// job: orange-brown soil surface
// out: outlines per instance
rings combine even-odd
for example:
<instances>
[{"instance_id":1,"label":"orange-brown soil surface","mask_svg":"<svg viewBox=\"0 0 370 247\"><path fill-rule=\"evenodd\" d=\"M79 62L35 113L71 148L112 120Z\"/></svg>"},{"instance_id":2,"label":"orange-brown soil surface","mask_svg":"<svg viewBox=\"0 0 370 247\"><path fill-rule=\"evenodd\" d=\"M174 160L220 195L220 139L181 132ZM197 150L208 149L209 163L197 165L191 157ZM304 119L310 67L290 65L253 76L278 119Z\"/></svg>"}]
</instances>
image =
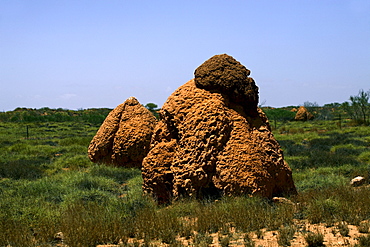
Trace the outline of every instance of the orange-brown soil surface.
<instances>
[{"instance_id":1,"label":"orange-brown soil surface","mask_svg":"<svg viewBox=\"0 0 370 247\"><path fill-rule=\"evenodd\" d=\"M296 231L293 238L290 242L291 246L296 247L303 246L307 246L305 239L305 235L309 232L324 234L324 246L328 247L341 246L353 246L358 243L358 239L361 235L366 237L367 233L360 233L356 225L348 225L349 231L348 236L342 236L339 231L338 227L339 223L334 224L330 226L322 223L318 224L309 224L308 222L296 220L294 224ZM279 231L275 230L261 229L259 233L255 231L249 234L256 247L275 247L282 246L278 244ZM219 239L226 236L219 233L214 233L209 235L213 238L212 244L206 245L193 243L193 239L178 238L178 241L182 243L185 246L206 246L215 247L222 246ZM232 228L229 235L229 246L247 246L243 239L246 233L239 232L235 232ZM128 239L128 246L135 246L143 244L142 240L137 241L136 239ZM162 243L159 241L151 241L152 246L171 246L173 245ZM112 247L127 246L122 244L120 245L99 245L96 247ZM258 234L263 236L258 237Z\"/></svg>"}]
</instances>

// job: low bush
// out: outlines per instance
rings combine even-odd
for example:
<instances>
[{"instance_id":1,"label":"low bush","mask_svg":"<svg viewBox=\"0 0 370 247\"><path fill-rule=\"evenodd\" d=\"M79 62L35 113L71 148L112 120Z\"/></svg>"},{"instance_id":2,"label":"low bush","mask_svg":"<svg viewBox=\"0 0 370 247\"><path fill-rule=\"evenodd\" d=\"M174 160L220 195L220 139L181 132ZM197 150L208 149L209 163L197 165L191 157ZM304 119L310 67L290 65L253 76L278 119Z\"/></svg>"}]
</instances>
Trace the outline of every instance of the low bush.
<instances>
[{"instance_id":1,"label":"low bush","mask_svg":"<svg viewBox=\"0 0 370 247\"><path fill-rule=\"evenodd\" d=\"M324 246L324 235L322 233L316 232L318 233L308 232L304 237L308 247L313 247Z\"/></svg>"},{"instance_id":2,"label":"low bush","mask_svg":"<svg viewBox=\"0 0 370 247\"><path fill-rule=\"evenodd\" d=\"M290 243L293 238L294 235L296 231L296 227L293 225L287 225L289 226L280 227L278 231L278 234L277 241L280 247L281 246L289 246L292 244Z\"/></svg>"},{"instance_id":3,"label":"low bush","mask_svg":"<svg viewBox=\"0 0 370 247\"><path fill-rule=\"evenodd\" d=\"M370 229L370 222L368 221L362 221L364 222L360 222L360 224L358 226L358 231L361 233L369 233Z\"/></svg>"},{"instance_id":4,"label":"low bush","mask_svg":"<svg viewBox=\"0 0 370 247\"><path fill-rule=\"evenodd\" d=\"M213 243L213 237L208 233L197 233L193 235L193 241L196 246L208 246Z\"/></svg>"},{"instance_id":5,"label":"low bush","mask_svg":"<svg viewBox=\"0 0 370 247\"><path fill-rule=\"evenodd\" d=\"M357 247L366 247L370 246L370 235L365 235L367 236L360 236L358 240L358 244L354 245Z\"/></svg>"},{"instance_id":6,"label":"low bush","mask_svg":"<svg viewBox=\"0 0 370 247\"><path fill-rule=\"evenodd\" d=\"M251 233L246 233L243 238L244 244L245 247L255 247L255 243L252 238L250 234Z\"/></svg>"},{"instance_id":7,"label":"low bush","mask_svg":"<svg viewBox=\"0 0 370 247\"><path fill-rule=\"evenodd\" d=\"M220 236L219 238L219 242L222 247L228 247L230 244L230 237L228 236Z\"/></svg>"},{"instance_id":8,"label":"low bush","mask_svg":"<svg viewBox=\"0 0 370 247\"><path fill-rule=\"evenodd\" d=\"M347 223L342 221L342 222L339 223L337 227L339 231L340 234L344 237L350 236L349 235L349 228Z\"/></svg>"}]
</instances>

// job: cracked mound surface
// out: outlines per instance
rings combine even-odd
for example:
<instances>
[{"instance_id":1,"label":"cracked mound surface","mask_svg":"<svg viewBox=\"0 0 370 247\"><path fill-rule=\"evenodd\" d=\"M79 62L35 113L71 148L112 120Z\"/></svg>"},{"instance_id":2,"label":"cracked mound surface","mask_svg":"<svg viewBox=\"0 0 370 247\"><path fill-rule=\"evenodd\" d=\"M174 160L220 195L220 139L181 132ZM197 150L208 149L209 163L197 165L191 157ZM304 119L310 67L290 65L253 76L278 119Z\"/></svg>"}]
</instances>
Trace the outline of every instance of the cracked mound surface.
<instances>
[{"instance_id":1,"label":"cracked mound surface","mask_svg":"<svg viewBox=\"0 0 370 247\"><path fill-rule=\"evenodd\" d=\"M133 167L141 167L142 161L148 152L152 133L157 121L151 112L139 103L138 99L131 97L111 111L90 143L88 150L88 155L91 161L111 164L116 166Z\"/></svg>"},{"instance_id":2,"label":"cracked mound surface","mask_svg":"<svg viewBox=\"0 0 370 247\"><path fill-rule=\"evenodd\" d=\"M246 108L246 104L239 104L223 93L198 87L195 80L190 80L174 92L165 103L160 111L161 119L155 128L149 153L143 161L142 174L144 182L143 187L144 192L152 194L161 202L167 202L172 198L179 198L183 196L200 197L218 194L235 195L243 194L258 195L270 198L285 194L296 193L291 171L288 165L284 162L282 150L271 132L268 121L264 113L256 107L255 110L256 114L251 116Z\"/></svg>"}]
</instances>

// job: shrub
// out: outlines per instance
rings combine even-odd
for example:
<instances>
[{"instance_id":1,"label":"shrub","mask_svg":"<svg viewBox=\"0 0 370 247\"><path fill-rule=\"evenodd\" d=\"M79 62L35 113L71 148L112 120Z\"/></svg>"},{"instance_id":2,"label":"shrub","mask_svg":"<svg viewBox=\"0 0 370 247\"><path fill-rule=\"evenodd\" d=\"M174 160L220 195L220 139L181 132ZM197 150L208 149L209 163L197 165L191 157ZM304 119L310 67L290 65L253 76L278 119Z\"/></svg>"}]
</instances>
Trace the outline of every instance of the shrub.
<instances>
[{"instance_id":1,"label":"shrub","mask_svg":"<svg viewBox=\"0 0 370 247\"><path fill-rule=\"evenodd\" d=\"M244 242L244 246L247 247L255 247L255 243L252 239L251 235L248 233L246 233L243 238Z\"/></svg>"},{"instance_id":2,"label":"shrub","mask_svg":"<svg viewBox=\"0 0 370 247\"><path fill-rule=\"evenodd\" d=\"M193 237L194 244L201 246L204 245L204 246L208 246L213 243L213 237L208 233L196 233L198 234L194 234Z\"/></svg>"},{"instance_id":3,"label":"shrub","mask_svg":"<svg viewBox=\"0 0 370 247\"><path fill-rule=\"evenodd\" d=\"M342 222L340 222L337 227L338 229L340 234L344 237L348 236L349 234L349 228L347 224L348 223Z\"/></svg>"},{"instance_id":4,"label":"shrub","mask_svg":"<svg viewBox=\"0 0 370 247\"><path fill-rule=\"evenodd\" d=\"M292 240L294 235L296 231L296 227L292 225L289 226L281 227L280 227L278 231L278 238L277 236L278 244L281 246L289 246L291 245L290 241Z\"/></svg>"},{"instance_id":5,"label":"shrub","mask_svg":"<svg viewBox=\"0 0 370 247\"><path fill-rule=\"evenodd\" d=\"M264 234L262 230L260 229L259 228L256 232L257 238L259 239L263 239L263 234Z\"/></svg>"},{"instance_id":6,"label":"shrub","mask_svg":"<svg viewBox=\"0 0 370 247\"><path fill-rule=\"evenodd\" d=\"M222 247L228 247L230 243L230 239L229 236L220 236L219 238L219 242Z\"/></svg>"},{"instance_id":7,"label":"shrub","mask_svg":"<svg viewBox=\"0 0 370 247\"><path fill-rule=\"evenodd\" d=\"M309 232L304 237L306 242L309 247L324 246L323 241L324 243L324 235L318 232L317 233Z\"/></svg>"},{"instance_id":8,"label":"shrub","mask_svg":"<svg viewBox=\"0 0 370 247\"><path fill-rule=\"evenodd\" d=\"M367 236L360 236L359 239L358 244L355 246L362 247L366 247L370 246L370 235L365 235Z\"/></svg>"},{"instance_id":9,"label":"shrub","mask_svg":"<svg viewBox=\"0 0 370 247\"><path fill-rule=\"evenodd\" d=\"M370 227L370 222L368 221L363 221L362 223L361 221L358 227L358 231L361 233L369 233Z\"/></svg>"}]
</instances>

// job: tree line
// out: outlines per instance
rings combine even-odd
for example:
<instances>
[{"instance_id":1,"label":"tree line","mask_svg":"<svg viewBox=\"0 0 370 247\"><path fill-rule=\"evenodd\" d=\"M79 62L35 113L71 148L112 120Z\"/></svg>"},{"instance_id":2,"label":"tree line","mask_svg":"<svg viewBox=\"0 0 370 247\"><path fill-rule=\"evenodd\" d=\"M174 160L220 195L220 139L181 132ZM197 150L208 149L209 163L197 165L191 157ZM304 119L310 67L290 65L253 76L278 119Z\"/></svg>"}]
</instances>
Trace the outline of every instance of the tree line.
<instances>
[{"instance_id":1,"label":"tree line","mask_svg":"<svg viewBox=\"0 0 370 247\"><path fill-rule=\"evenodd\" d=\"M71 110L59 108L57 109L51 109L47 107L44 107L39 109L27 108L16 108L14 111L0 112L0 122L24 122L28 123L33 122L87 122L93 124L101 124L112 109L106 108L98 108L75 110Z\"/></svg>"},{"instance_id":2,"label":"tree line","mask_svg":"<svg viewBox=\"0 0 370 247\"><path fill-rule=\"evenodd\" d=\"M361 125L370 125L370 91L365 91L361 89L357 95L350 96L348 101L341 103L335 103L325 104L324 106L320 106L315 102L304 102L303 106L312 114L314 115L314 119L319 120L332 120L351 119L354 124ZM297 110L299 106L287 106L289 107L276 108L266 107L262 107L262 108L270 120L274 121L285 122L294 120L295 114L296 114L295 110Z\"/></svg>"},{"instance_id":3,"label":"tree line","mask_svg":"<svg viewBox=\"0 0 370 247\"><path fill-rule=\"evenodd\" d=\"M53 109L45 107L39 109L31 108L19 107L12 111L0 112L0 122L14 122L18 123L20 122L24 123L41 122L87 122L95 125L102 124L105 119L109 113L113 109L109 108L96 108L73 110L65 109L61 108ZM153 103L149 103L144 106L158 119L159 117L158 113L159 109L157 105Z\"/></svg>"},{"instance_id":4,"label":"tree line","mask_svg":"<svg viewBox=\"0 0 370 247\"><path fill-rule=\"evenodd\" d=\"M92 124L101 124L112 109L108 108L96 108L75 110L61 109L63 108L51 109L47 107L44 107L39 109L27 108L16 108L14 111L0 112L0 122L77 122L81 121L88 122ZM349 97L349 101L342 103L333 103L320 106L315 102L304 102L303 106L307 108L308 111L314 115L314 119L319 120L329 120L352 119L355 124L364 125L370 125L370 91L365 91L361 89L357 95L351 96ZM294 108L298 109L299 106L289 106L287 107L278 108L266 107L261 107L271 121L285 122L294 120L295 114ZM149 103L144 106L156 116L154 117L159 118L158 112L159 110L158 106L154 103Z\"/></svg>"}]
</instances>

